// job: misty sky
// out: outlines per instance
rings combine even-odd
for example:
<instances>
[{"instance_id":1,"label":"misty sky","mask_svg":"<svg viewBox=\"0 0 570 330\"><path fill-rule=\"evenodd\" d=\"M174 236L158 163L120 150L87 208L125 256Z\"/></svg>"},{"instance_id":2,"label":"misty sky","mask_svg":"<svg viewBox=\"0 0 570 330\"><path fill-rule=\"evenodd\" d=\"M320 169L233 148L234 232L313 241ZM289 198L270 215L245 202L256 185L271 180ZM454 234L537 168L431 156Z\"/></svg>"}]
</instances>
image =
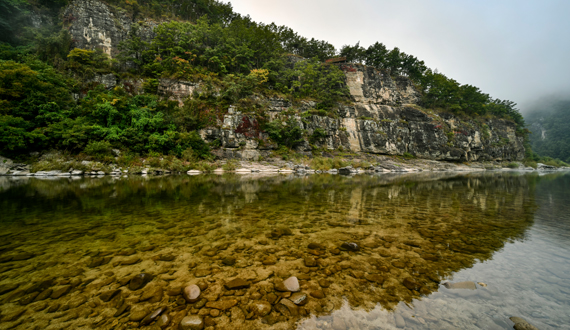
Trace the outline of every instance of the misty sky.
<instances>
[{"instance_id":1,"label":"misty sky","mask_svg":"<svg viewBox=\"0 0 570 330\"><path fill-rule=\"evenodd\" d=\"M425 61L428 66L439 71L463 84L475 85L493 97L515 101L523 111L529 103L538 98L551 94L570 94L570 0L411 0L354 0L350 1L328 0L230 0L236 12L251 16L255 21L289 26L304 37L327 40L338 49L346 44L354 44L359 41L361 46L367 47L378 40L390 48L396 47Z\"/></svg>"}]
</instances>

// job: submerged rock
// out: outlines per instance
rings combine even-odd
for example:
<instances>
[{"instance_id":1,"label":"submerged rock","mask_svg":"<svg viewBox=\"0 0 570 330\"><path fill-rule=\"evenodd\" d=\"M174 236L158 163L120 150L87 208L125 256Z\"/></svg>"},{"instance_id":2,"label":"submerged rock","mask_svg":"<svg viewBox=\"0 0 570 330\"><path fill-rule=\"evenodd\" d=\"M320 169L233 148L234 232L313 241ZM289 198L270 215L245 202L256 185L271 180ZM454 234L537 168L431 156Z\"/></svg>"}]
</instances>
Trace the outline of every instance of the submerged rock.
<instances>
[{"instance_id":1,"label":"submerged rock","mask_svg":"<svg viewBox=\"0 0 570 330\"><path fill-rule=\"evenodd\" d=\"M135 306L131 312L129 318L130 321L134 321L137 322L142 320L148 315L148 311L146 308Z\"/></svg>"},{"instance_id":2,"label":"submerged rock","mask_svg":"<svg viewBox=\"0 0 570 330\"><path fill-rule=\"evenodd\" d=\"M142 261L139 257L135 256L128 258L121 261L120 264L123 265L132 265L138 263Z\"/></svg>"},{"instance_id":3,"label":"submerged rock","mask_svg":"<svg viewBox=\"0 0 570 330\"><path fill-rule=\"evenodd\" d=\"M208 308L213 308L221 310L227 310L231 308L236 305L237 305L238 301L234 299L230 299L228 300L224 300L212 302L207 302L205 306Z\"/></svg>"},{"instance_id":4,"label":"submerged rock","mask_svg":"<svg viewBox=\"0 0 570 330\"><path fill-rule=\"evenodd\" d=\"M104 265L110 262L112 258L113 257L95 257L97 258L92 258L87 265L87 267L92 268L98 267L99 266Z\"/></svg>"},{"instance_id":5,"label":"submerged rock","mask_svg":"<svg viewBox=\"0 0 570 330\"><path fill-rule=\"evenodd\" d=\"M34 292L25 296L19 300L19 304L24 306L29 304L33 301L39 293L38 292Z\"/></svg>"},{"instance_id":6,"label":"submerged rock","mask_svg":"<svg viewBox=\"0 0 570 330\"><path fill-rule=\"evenodd\" d=\"M0 285L0 295L7 293L16 289L20 286L20 284L12 283L10 284L4 284Z\"/></svg>"},{"instance_id":7,"label":"submerged rock","mask_svg":"<svg viewBox=\"0 0 570 330\"><path fill-rule=\"evenodd\" d=\"M321 244L313 242L308 244L308 249L313 250L325 250L325 247Z\"/></svg>"},{"instance_id":8,"label":"submerged rock","mask_svg":"<svg viewBox=\"0 0 570 330\"><path fill-rule=\"evenodd\" d=\"M199 269L197 270L196 270L194 275L197 277L203 277L207 276L211 274L211 271L206 269Z\"/></svg>"},{"instance_id":9,"label":"submerged rock","mask_svg":"<svg viewBox=\"0 0 570 330\"><path fill-rule=\"evenodd\" d=\"M122 292L121 291L120 289L115 289L117 290L110 290L103 293L98 297L104 302L108 302L118 294Z\"/></svg>"},{"instance_id":10,"label":"submerged rock","mask_svg":"<svg viewBox=\"0 0 570 330\"><path fill-rule=\"evenodd\" d=\"M318 299L321 299L325 297L325 295L322 290L315 290L310 293L311 296Z\"/></svg>"},{"instance_id":11,"label":"submerged rock","mask_svg":"<svg viewBox=\"0 0 570 330\"><path fill-rule=\"evenodd\" d=\"M210 316L214 318L219 316L221 314L220 310L215 309L211 309L209 313ZM206 323L208 323L207 320Z\"/></svg>"},{"instance_id":12,"label":"submerged rock","mask_svg":"<svg viewBox=\"0 0 570 330\"><path fill-rule=\"evenodd\" d=\"M155 303L161 301L163 296L163 291L162 287L155 287L149 290L145 290L143 293L140 297L140 301L147 301L147 300L152 303Z\"/></svg>"},{"instance_id":13,"label":"submerged rock","mask_svg":"<svg viewBox=\"0 0 570 330\"><path fill-rule=\"evenodd\" d=\"M130 305L126 304L128 303L123 303L117 310L113 316L116 317L117 317L130 310Z\"/></svg>"},{"instance_id":14,"label":"submerged rock","mask_svg":"<svg viewBox=\"0 0 570 330\"><path fill-rule=\"evenodd\" d=\"M403 285L410 290L412 290L419 291L421 288L421 286L415 279L411 278L408 277L403 280Z\"/></svg>"},{"instance_id":15,"label":"submerged rock","mask_svg":"<svg viewBox=\"0 0 570 330\"><path fill-rule=\"evenodd\" d=\"M202 318L198 315L191 315L183 318L179 325L178 329L181 330L200 330L204 328L204 322Z\"/></svg>"},{"instance_id":16,"label":"submerged rock","mask_svg":"<svg viewBox=\"0 0 570 330\"><path fill-rule=\"evenodd\" d=\"M284 298L280 300L280 302L275 306L283 315L288 316L297 316L299 312L299 309L297 305L296 305L290 300L286 298ZM284 310L282 306L286 307L286 310L285 308Z\"/></svg>"},{"instance_id":17,"label":"submerged rock","mask_svg":"<svg viewBox=\"0 0 570 330\"><path fill-rule=\"evenodd\" d=\"M55 290L54 290L50 297L53 299L57 299L65 295L70 291L72 287L69 285L68 285Z\"/></svg>"},{"instance_id":18,"label":"submerged rock","mask_svg":"<svg viewBox=\"0 0 570 330\"><path fill-rule=\"evenodd\" d=\"M142 288L149 282L153 279L153 275L146 273L142 273L133 277L130 281L128 287L130 290L134 291L138 290Z\"/></svg>"},{"instance_id":19,"label":"submerged rock","mask_svg":"<svg viewBox=\"0 0 570 330\"><path fill-rule=\"evenodd\" d=\"M164 329L170 324L171 320L171 318L169 314L168 313L165 313L161 314L156 324L159 328Z\"/></svg>"},{"instance_id":20,"label":"submerged rock","mask_svg":"<svg viewBox=\"0 0 570 330\"><path fill-rule=\"evenodd\" d=\"M54 291L50 288L41 292L35 299L35 301L41 301L46 299L50 297L53 292Z\"/></svg>"},{"instance_id":21,"label":"submerged rock","mask_svg":"<svg viewBox=\"0 0 570 330\"><path fill-rule=\"evenodd\" d=\"M192 285L185 287L183 290L183 296L185 300L189 303L193 303L198 301L201 293L201 289L196 285Z\"/></svg>"},{"instance_id":22,"label":"submerged rock","mask_svg":"<svg viewBox=\"0 0 570 330\"><path fill-rule=\"evenodd\" d=\"M360 250L360 248L356 243L352 242L345 242L341 244L340 249L344 251L350 251L355 252Z\"/></svg>"},{"instance_id":23,"label":"submerged rock","mask_svg":"<svg viewBox=\"0 0 570 330\"><path fill-rule=\"evenodd\" d=\"M88 299L87 298L86 296L81 294L82 295L78 295L71 299L68 303L69 308L74 309L86 303Z\"/></svg>"},{"instance_id":24,"label":"submerged rock","mask_svg":"<svg viewBox=\"0 0 570 330\"><path fill-rule=\"evenodd\" d=\"M443 284L447 289L464 289L475 290L476 288L476 284L473 282L469 281L465 281L463 282L459 282L455 283L447 282Z\"/></svg>"},{"instance_id":25,"label":"submerged rock","mask_svg":"<svg viewBox=\"0 0 570 330\"><path fill-rule=\"evenodd\" d=\"M365 276L366 280L367 280L371 282L378 283L376 284L382 285L385 279L381 275L375 274L366 274Z\"/></svg>"},{"instance_id":26,"label":"submerged rock","mask_svg":"<svg viewBox=\"0 0 570 330\"><path fill-rule=\"evenodd\" d=\"M404 262L400 261L394 261L391 263L393 267L401 269L403 269L407 266L406 265Z\"/></svg>"},{"instance_id":27,"label":"submerged rock","mask_svg":"<svg viewBox=\"0 0 570 330\"><path fill-rule=\"evenodd\" d=\"M149 314L141 321L141 325L147 325L151 323L156 320L159 316L167 310L167 307L165 306L159 308L153 312Z\"/></svg>"},{"instance_id":28,"label":"submerged rock","mask_svg":"<svg viewBox=\"0 0 570 330\"><path fill-rule=\"evenodd\" d=\"M234 257L224 257L226 258L222 259L222 263L227 266L233 266L236 262L236 258Z\"/></svg>"},{"instance_id":29,"label":"submerged rock","mask_svg":"<svg viewBox=\"0 0 570 330\"><path fill-rule=\"evenodd\" d=\"M270 255L263 259L262 264L265 265L275 265L278 261L275 255Z\"/></svg>"},{"instance_id":30,"label":"submerged rock","mask_svg":"<svg viewBox=\"0 0 570 330\"><path fill-rule=\"evenodd\" d=\"M244 280L239 278L236 278L226 283L224 286L227 290L234 290L246 288L250 287L250 282Z\"/></svg>"},{"instance_id":31,"label":"submerged rock","mask_svg":"<svg viewBox=\"0 0 570 330\"><path fill-rule=\"evenodd\" d=\"M297 305L304 305L308 302L307 295L307 294L299 292L292 294L290 298L288 299L290 300Z\"/></svg>"},{"instance_id":32,"label":"submerged rock","mask_svg":"<svg viewBox=\"0 0 570 330\"><path fill-rule=\"evenodd\" d=\"M275 289L278 291L287 292L296 292L300 291L300 286L297 277L292 276L294 277L290 277L282 282L280 282L275 285Z\"/></svg>"},{"instance_id":33,"label":"submerged rock","mask_svg":"<svg viewBox=\"0 0 570 330\"><path fill-rule=\"evenodd\" d=\"M59 309L61 305L59 303L55 303L53 304L48 308L47 313L54 313L59 310Z\"/></svg>"},{"instance_id":34,"label":"submerged rock","mask_svg":"<svg viewBox=\"0 0 570 330\"><path fill-rule=\"evenodd\" d=\"M268 238L274 239L274 240L278 239L282 236L287 235L293 235L292 230L286 227L282 227L280 228L276 228L271 231L268 235Z\"/></svg>"},{"instance_id":35,"label":"submerged rock","mask_svg":"<svg viewBox=\"0 0 570 330\"><path fill-rule=\"evenodd\" d=\"M306 257L305 259L304 257L304 263L306 267L315 267L317 266L317 262L315 258L310 257Z\"/></svg>"},{"instance_id":36,"label":"submerged rock","mask_svg":"<svg viewBox=\"0 0 570 330\"><path fill-rule=\"evenodd\" d=\"M31 258L35 257L35 254L27 252L22 252L24 253L15 254L17 255L12 256L11 261L18 261L27 260Z\"/></svg>"},{"instance_id":37,"label":"submerged rock","mask_svg":"<svg viewBox=\"0 0 570 330\"><path fill-rule=\"evenodd\" d=\"M33 285L26 289L25 293L40 292L41 292L51 287L54 282L53 279L50 279L34 283Z\"/></svg>"},{"instance_id":38,"label":"submerged rock","mask_svg":"<svg viewBox=\"0 0 570 330\"><path fill-rule=\"evenodd\" d=\"M116 255L121 256L130 256L136 253L136 250L131 248L129 248L118 252Z\"/></svg>"},{"instance_id":39,"label":"submerged rock","mask_svg":"<svg viewBox=\"0 0 570 330\"><path fill-rule=\"evenodd\" d=\"M175 260L176 256L170 254L166 255L161 254L161 255L158 256L158 260L161 261L165 261L169 262Z\"/></svg>"},{"instance_id":40,"label":"submerged rock","mask_svg":"<svg viewBox=\"0 0 570 330\"><path fill-rule=\"evenodd\" d=\"M511 317L510 320L515 323L514 325L514 329L517 330L538 330L538 328L529 323L524 319L519 317Z\"/></svg>"},{"instance_id":41,"label":"submerged rock","mask_svg":"<svg viewBox=\"0 0 570 330\"><path fill-rule=\"evenodd\" d=\"M324 279L320 279L318 282L319 284L322 288L326 288L330 287L331 283L329 280Z\"/></svg>"},{"instance_id":42,"label":"submerged rock","mask_svg":"<svg viewBox=\"0 0 570 330\"><path fill-rule=\"evenodd\" d=\"M272 304L266 301L254 301L251 305L250 310L256 315L260 317L263 317L267 315L271 312L272 308Z\"/></svg>"}]
</instances>

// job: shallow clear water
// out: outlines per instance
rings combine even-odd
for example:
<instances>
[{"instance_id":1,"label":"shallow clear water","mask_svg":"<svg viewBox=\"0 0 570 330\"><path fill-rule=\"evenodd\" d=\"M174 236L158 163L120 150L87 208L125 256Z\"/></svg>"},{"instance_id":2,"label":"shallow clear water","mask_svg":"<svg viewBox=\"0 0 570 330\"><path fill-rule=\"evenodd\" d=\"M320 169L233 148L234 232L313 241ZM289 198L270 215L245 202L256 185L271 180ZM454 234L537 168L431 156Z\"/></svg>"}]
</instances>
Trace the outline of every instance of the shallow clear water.
<instances>
[{"instance_id":1,"label":"shallow clear water","mask_svg":"<svg viewBox=\"0 0 570 330\"><path fill-rule=\"evenodd\" d=\"M190 176L58 179L0 178L0 328L43 329L82 328L121 329L139 326L140 317L166 305L173 330L184 316L198 314L208 327L223 328L322 329L512 329L511 316L520 316L541 329L570 328L570 175L562 173L544 175L503 172L470 174L437 173L392 175L331 176ZM288 306L289 294L276 290L284 279L297 276L306 304ZM199 284L203 289L198 303L187 304L179 293L188 284ZM129 280L139 273L152 273L153 279L140 290L129 290ZM251 287L233 290L223 286L235 277L248 281ZM448 289L442 283L470 281L473 289ZM261 300L271 302L271 312L266 316L255 309ZM122 291L107 302L101 295L117 288ZM357 243L359 251L341 249L343 243ZM219 309L206 302L224 302L230 307ZM115 318L116 311L125 305L131 308Z\"/></svg>"}]
</instances>

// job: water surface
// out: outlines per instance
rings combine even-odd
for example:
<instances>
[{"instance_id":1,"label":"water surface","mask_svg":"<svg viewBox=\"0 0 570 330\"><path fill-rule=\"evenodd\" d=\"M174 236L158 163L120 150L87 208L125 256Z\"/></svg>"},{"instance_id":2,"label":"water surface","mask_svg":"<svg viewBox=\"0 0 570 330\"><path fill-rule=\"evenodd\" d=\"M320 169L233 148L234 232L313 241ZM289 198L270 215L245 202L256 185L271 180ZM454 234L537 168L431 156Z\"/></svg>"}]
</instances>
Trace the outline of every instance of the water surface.
<instances>
[{"instance_id":1,"label":"water surface","mask_svg":"<svg viewBox=\"0 0 570 330\"><path fill-rule=\"evenodd\" d=\"M561 173L543 176L513 172L462 174L445 173L364 175L352 177L325 175L307 176L189 176L58 179L0 178L0 290L1 328L38 329L86 328L123 329L139 326L136 315L144 315L166 305L174 329L183 316L196 314L216 329L396 329L512 329L509 316L521 316L541 329L569 328L570 272L569 248L570 224L570 176ZM291 294L275 290L281 281L295 275L307 299L299 306L287 304ZM201 301L189 305L178 291L191 283L202 286ZM133 291L128 288L129 279L143 272L154 276L144 288ZM236 277L251 283L249 288L229 290L223 285ZM474 289L447 289L442 283L472 281ZM262 302L269 302L271 313L262 316L255 307ZM229 307L218 312L204 302L226 302ZM108 302L100 295L116 289L122 290ZM357 243L359 251L341 249L343 243ZM118 316L113 315L124 305L131 309ZM53 292L65 292L59 298Z\"/></svg>"}]
</instances>

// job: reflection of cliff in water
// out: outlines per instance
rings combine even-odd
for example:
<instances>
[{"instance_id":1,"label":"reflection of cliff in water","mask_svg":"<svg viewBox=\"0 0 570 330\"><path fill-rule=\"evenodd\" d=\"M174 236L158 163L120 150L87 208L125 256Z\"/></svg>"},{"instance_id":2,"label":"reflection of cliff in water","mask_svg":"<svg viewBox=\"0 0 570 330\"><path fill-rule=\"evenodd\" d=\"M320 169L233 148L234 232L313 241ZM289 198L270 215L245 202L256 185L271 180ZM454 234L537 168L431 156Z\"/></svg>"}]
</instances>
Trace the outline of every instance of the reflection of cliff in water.
<instances>
[{"instance_id":1,"label":"reflection of cliff in water","mask_svg":"<svg viewBox=\"0 0 570 330\"><path fill-rule=\"evenodd\" d=\"M446 173L343 177L324 175L300 178L279 176L260 178L232 176L193 177L181 176L148 179L136 177L116 181L110 178L77 180L64 184L33 179L24 185L5 184L5 190L0 193L0 206L4 213L2 220L2 254L8 257L28 253L36 256L26 262L37 267L23 267L18 260L2 263L2 283L34 283L47 278L88 281L89 285L79 286L61 299L63 304L77 295L94 297L109 289L120 288L126 301L136 301L141 292L126 290L123 279L145 271L158 276L149 286L164 286L164 291L191 283L207 280L210 284L203 294L207 300L235 299L242 313L234 309L214 320L219 327L246 328L286 328L308 314L325 315L340 307L346 298L352 308L371 309L378 303L389 310L401 301L409 301L437 290L439 281L453 273L489 258L509 241L524 238L525 231L532 224L535 207L532 188L527 177L510 174L471 174L463 176ZM280 304L288 296L275 290L275 285L291 275L300 279L301 290L309 296L308 303L294 308ZM160 302L141 301L135 306L152 310L164 304L177 311L187 302L165 296ZM4 308L15 309L28 288L23 284L18 289L1 297ZM272 312L259 322L252 308L253 302L262 300L272 303ZM232 291L224 290L223 284L236 277L251 281L251 289ZM353 252L339 249L343 242L356 242L361 250ZM90 311L100 313L114 309L110 304L103 304ZM49 320L54 315L40 312L34 314L35 320ZM110 283L101 275L112 271L117 276ZM160 261L163 255L174 255L174 260ZM105 326L105 322L97 319L97 327ZM138 257L134 265L124 262ZM194 311L193 306L187 306L188 314ZM96 322L88 318L80 322Z\"/></svg>"},{"instance_id":2,"label":"reflection of cliff in water","mask_svg":"<svg viewBox=\"0 0 570 330\"><path fill-rule=\"evenodd\" d=\"M536 186L536 201L538 208L535 215L535 230L549 237L551 242L563 246L568 246L570 239L570 221L568 221L568 214L570 214L570 195L568 192L570 185L570 172L560 172L558 173L553 173L542 176L537 175L533 176L533 182Z\"/></svg>"}]
</instances>

